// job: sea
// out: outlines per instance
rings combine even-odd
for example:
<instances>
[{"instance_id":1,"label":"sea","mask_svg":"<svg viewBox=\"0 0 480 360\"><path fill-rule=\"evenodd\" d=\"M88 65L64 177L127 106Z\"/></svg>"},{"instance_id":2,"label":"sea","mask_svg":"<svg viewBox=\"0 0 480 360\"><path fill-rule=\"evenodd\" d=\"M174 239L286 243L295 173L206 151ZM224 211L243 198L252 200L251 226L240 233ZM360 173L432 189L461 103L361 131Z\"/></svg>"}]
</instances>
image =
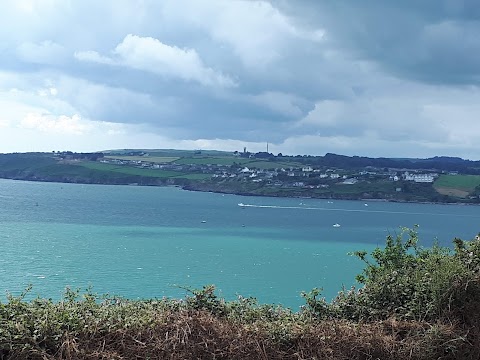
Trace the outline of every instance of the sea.
<instances>
[{"instance_id":1,"label":"sea","mask_svg":"<svg viewBox=\"0 0 480 360\"><path fill-rule=\"evenodd\" d=\"M387 235L397 236L402 228L419 225L420 244L427 247L435 242L448 247L456 236L470 241L480 230L480 206L397 203L374 201L346 201L300 198L251 197L204 192L193 192L171 187L114 186L13 181L1 179L0 187L0 301L5 302L8 294L17 296L31 284L31 289L26 298L44 297L59 301L67 288L132 299L161 298L183 298L190 293L187 289L198 289L206 285L215 285L218 296L233 300L239 296L256 298L259 303L277 304L296 310L305 303L300 293L322 287L324 297L330 301L343 288L359 287L354 276L362 272L363 262L350 254L357 250L369 251L383 246Z\"/></svg>"}]
</instances>

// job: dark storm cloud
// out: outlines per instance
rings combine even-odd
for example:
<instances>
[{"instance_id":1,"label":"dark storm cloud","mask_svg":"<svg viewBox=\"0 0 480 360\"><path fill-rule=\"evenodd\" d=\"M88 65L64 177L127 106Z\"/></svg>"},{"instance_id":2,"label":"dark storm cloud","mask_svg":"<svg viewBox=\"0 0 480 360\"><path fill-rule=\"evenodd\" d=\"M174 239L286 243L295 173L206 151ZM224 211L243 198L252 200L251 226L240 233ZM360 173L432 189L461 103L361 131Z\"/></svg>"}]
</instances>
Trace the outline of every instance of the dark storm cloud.
<instances>
[{"instance_id":1,"label":"dark storm cloud","mask_svg":"<svg viewBox=\"0 0 480 360\"><path fill-rule=\"evenodd\" d=\"M299 19L303 17L309 24L320 22L326 26L328 33L328 38L346 53L357 58L374 61L398 76L406 76L414 80L444 84L478 85L480 80L480 6L477 0L432 0L418 1L412 0L396 1L369 0L360 2L352 0L330 2L301 1L295 5L290 2L282 2L283 6L294 14Z\"/></svg>"}]
</instances>

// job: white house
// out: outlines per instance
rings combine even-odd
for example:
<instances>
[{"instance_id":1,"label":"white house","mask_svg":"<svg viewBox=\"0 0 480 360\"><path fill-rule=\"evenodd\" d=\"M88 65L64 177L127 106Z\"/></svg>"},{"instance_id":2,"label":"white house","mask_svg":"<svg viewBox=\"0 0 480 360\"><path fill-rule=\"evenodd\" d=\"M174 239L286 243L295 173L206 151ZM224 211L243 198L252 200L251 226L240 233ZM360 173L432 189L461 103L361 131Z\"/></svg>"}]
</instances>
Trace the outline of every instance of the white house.
<instances>
[{"instance_id":1,"label":"white house","mask_svg":"<svg viewBox=\"0 0 480 360\"><path fill-rule=\"evenodd\" d=\"M431 174L410 174L407 172L405 172L404 175L405 180L408 181L413 181L419 183L433 183L435 178L435 176Z\"/></svg>"},{"instance_id":2,"label":"white house","mask_svg":"<svg viewBox=\"0 0 480 360\"><path fill-rule=\"evenodd\" d=\"M414 181L418 183L432 183L434 182L434 178L432 175L426 174L417 174L419 175L414 175Z\"/></svg>"}]
</instances>

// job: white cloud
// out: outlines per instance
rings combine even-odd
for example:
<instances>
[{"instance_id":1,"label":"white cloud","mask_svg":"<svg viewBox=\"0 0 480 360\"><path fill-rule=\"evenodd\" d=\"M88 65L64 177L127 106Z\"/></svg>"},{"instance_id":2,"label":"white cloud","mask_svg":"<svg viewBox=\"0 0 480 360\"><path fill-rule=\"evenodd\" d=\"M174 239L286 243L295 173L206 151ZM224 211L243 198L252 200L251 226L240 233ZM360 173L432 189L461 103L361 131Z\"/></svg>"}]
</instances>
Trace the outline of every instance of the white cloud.
<instances>
[{"instance_id":1,"label":"white cloud","mask_svg":"<svg viewBox=\"0 0 480 360\"><path fill-rule=\"evenodd\" d=\"M323 155L327 153L333 153L351 156L363 156L378 157L378 156L395 158L402 157L410 157L414 158L421 157L431 157L441 155L446 155L445 151L447 150L449 156L462 156L467 158L474 159L478 157L474 148L464 144L447 144L436 141L427 142L427 141L412 139L404 139L392 142L375 136L364 135L357 136L331 135L333 136L309 135L293 136L276 145L274 149L279 149L284 154L300 154ZM382 149L380 154L378 149Z\"/></svg>"},{"instance_id":2,"label":"white cloud","mask_svg":"<svg viewBox=\"0 0 480 360\"><path fill-rule=\"evenodd\" d=\"M129 33L120 44L118 44L113 52L115 57L111 58L103 56L93 51L81 52L75 53L75 57L82 61L87 61L96 62L104 64L114 64L126 66L136 69L154 73L164 77L169 77L180 78L186 81L195 81L207 86L215 86L228 87L235 86L234 81L228 77L204 65L201 59L195 49L182 48L166 45L157 39L150 37L140 37Z\"/></svg>"},{"instance_id":3,"label":"white cloud","mask_svg":"<svg viewBox=\"0 0 480 360\"><path fill-rule=\"evenodd\" d=\"M392 82L377 76L377 80L385 81L356 97L339 100L325 100L317 101L314 109L292 126L292 132L302 136L306 134L316 134L318 144L330 144L332 148L326 151L353 154L357 148L357 155L365 151L372 155L376 146L378 156L386 156L395 149L396 156L434 156L433 149L445 148L450 153L461 154L460 150L470 154L476 146L477 139L480 134L480 124L477 120L480 116L480 90L468 88L453 89L396 80ZM302 146L306 147L306 141L301 139Z\"/></svg>"},{"instance_id":4,"label":"white cloud","mask_svg":"<svg viewBox=\"0 0 480 360\"><path fill-rule=\"evenodd\" d=\"M221 150L226 151L241 151L245 146L249 151L256 152L261 151L265 151L265 143L262 143L250 141L242 141L234 139L222 139L216 138L214 139L207 139L185 140L180 141L178 145L176 145L181 147L179 148L190 149Z\"/></svg>"},{"instance_id":5,"label":"white cloud","mask_svg":"<svg viewBox=\"0 0 480 360\"><path fill-rule=\"evenodd\" d=\"M117 63L112 59L101 55L95 51L78 51L74 53L74 56L77 60L82 61L99 63L101 64L114 65Z\"/></svg>"},{"instance_id":6,"label":"white cloud","mask_svg":"<svg viewBox=\"0 0 480 360\"><path fill-rule=\"evenodd\" d=\"M345 111L346 105L343 101L335 100L323 100L316 103L314 109L309 112L300 122L298 122L297 126L306 125L311 125L319 127L326 126L335 126Z\"/></svg>"},{"instance_id":7,"label":"white cloud","mask_svg":"<svg viewBox=\"0 0 480 360\"><path fill-rule=\"evenodd\" d=\"M58 91L55 87L51 87L49 88L43 88L38 90L37 93L39 96L44 97L53 96L53 97L58 95Z\"/></svg>"},{"instance_id":8,"label":"white cloud","mask_svg":"<svg viewBox=\"0 0 480 360\"><path fill-rule=\"evenodd\" d=\"M292 20L267 1L219 0L203 0L194 2L186 0L175 0L165 2L164 11L168 19L189 23L207 32L212 38L221 43L228 45L247 67L264 69L267 65L285 56L291 43L303 39L317 42L323 40L326 31L322 29L307 30L295 25Z\"/></svg>"},{"instance_id":9,"label":"white cloud","mask_svg":"<svg viewBox=\"0 0 480 360\"><path fill-rule=\"evenodd\" d=\"M133 145L129 147L141 147L143 136L137 137L138 129L134 126L130 127L125 125L91 121L82 119L78 120L80 125L87 125L88 131L80 134L75 131L69 131L65 132L58 129L53 129L50 123L59 119L51 115L50 119L31 120L33 124L27 128L17 124L17 126L12 122L0 131L0 152L8 152L49 151L56 150L89 151L97 151L106 149L123 148L127 145ZM42 122L46 122L47 130L42 130L35 126ZM43 115L33 114L33 118ZM135 142L131 141L133 139L137 140Z\"/></svg>"},{"instance_id":10,"label":"white cloud","mask_svg":"<svg viewBox=\"0 0 480 360\"><path fill-rule=\"evenodd\" d=\"M272 91L268 91L252 97L253 102L266 107L281 115L287 116L289 117L298 118L302 116L303 112L299 105L301 103L306 103L306 101L293 94L289 94L280 92Z\"/></svg>"},{"instance_id":11,"label":"white cloud","mask_svg":"<svg viewBox=\"0 0 480 360\"><path fill-rule=\"evenodd\" d=\"M49 65L58 64L62 64L66 60L67 56L67 50L62 46L54 42L50 41L44 41L40 43L25 42L17 47L17 54L20 59L26 62L42 64L51 64Z\"/></svg>"},{"instance_id":12,"label":"white cloud","mask_svg":"<svg viewBox=\"0 0 480 360\"><path fill-rule=\"evenodd\" d=\"M80 116L76 114L70 117L65 115L56 116L49 114L29 113L19 124L20 127L28 129L36 129L45 132L51 132L67 134L83 135L91 129L91 125L83 121Z\"/></svg>"},{"instance_id":13,"label":"white cloud","mask_svg":"<svg viewBox=\"0 0 480 360\"><path fill-rule=\"evenodd\" d=\"M80 112L73 107L57 87L52 80L41 76L39 78L22 76L16 77L12 74L6 73L0 73L0 84L4 84L8 86L2 89L0 85L0 101L1 117L8 120L13 123L18 123L24 119L29 113L50 114L69 114L69 116Z\"/></svg>"},{"instance_id":14,"label":"white cloud","mask_svg":"<svg viewBox=\"0 0 480 360\"><path fill-rule=\"evenodd\" d=\"M422 117L429 120L432 125L443 129L447 135L446 141L441 143L444 145L448 144L452 146L470 146L474 148L478 146L478 138L480 135L480 124L477 119L480 117L480 105L477 103L464 104L452 103L435 103L425 105L422 110ZM480 102L480 95L478 100Z\"/></svg>"},{"instance_id":15,"label":"white cloud","mask_svg":"<svg viewBox=\"0 0 480 360\"><path fill-rule=\"evenodd\" d=\"M233 86L233 81L227 77L205 66L197 53L194 49L181 49L175 46L169 46L156 39L149 37L141 37L129 34L125 38L115 49L115 53L119 55L123 60L124 64L135 68L152 72L165 76L171 75L179 77L185 80L194 80L206 85Z\"/></svg>"}]
</instances>

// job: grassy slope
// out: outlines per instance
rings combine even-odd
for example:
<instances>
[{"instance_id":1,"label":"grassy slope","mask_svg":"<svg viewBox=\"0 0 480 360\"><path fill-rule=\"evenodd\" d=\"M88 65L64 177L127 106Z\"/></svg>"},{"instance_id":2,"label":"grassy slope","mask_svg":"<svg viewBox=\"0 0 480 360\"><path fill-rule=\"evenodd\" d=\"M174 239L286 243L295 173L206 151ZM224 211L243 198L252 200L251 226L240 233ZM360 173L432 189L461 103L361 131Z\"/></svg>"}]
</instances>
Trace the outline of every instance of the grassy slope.
<instances>
[{"instance_id":1,"label":"grassy slope","mask_svg":"<svg viewBox=\"0 0 480 360\"><path fill-rule=\"evenodd\" d=\"M249 160L247 159L236 158L232 156L224 157L212 157L200 156L198 157L183 157L175 161L176 164L190 165L232 165L235 163L239 164L243 164Z\"/></svg>"},{"instance_id":2,"label":"grassy slope","mask_svg":"<svg viewBox=\"0 0 480 360\"><path fill-rule=\"evenodd\" d=\"M37 169L42 167L56 164L56 160L50 155L38 154L21 154L17 155L9 154L0 154L0 168L3 172L16 171L21 171L31 169Z\"/></svg>"},{"instance_id":3,"label":"grassy slope","mask_svg":"<svg viewBox=\"0 0 480 360\"><path fill-rule=\"evenodd\" d=\"M474 175L441 175L435 182L433 186L440 194L459 197L463 198L467 197L470 193L474 191L476 187L480 185L480 176Z\"/></svg>"},{"instance_id":4,"label":"grassy slope","mask_svg":"<svg viewBox=\"0 0 480 360\"><path fill-rule=\"evenodd\" d=\"M175 161L176 164L180 164L209 165L230 165L237 164L243 166L260 169L271 169L285 167L283 168L288 168L292 167L297 168L302 166L299 162L277 161L267 161L245 158L236 157L232 156L224 156L220 157L216 156L211 157L209 156L189 156L187 157L183 157Z\"/></svg>"},{"instance_id":5,"label":"grassy slope","mask_svg":"<svg viewBox=\"0 0 480 360\"><path fill-rule=\"evenodd\" d=\"M180 159L179 157L165 156L147 156L149 157L141 156L117 156L113 155L111 156L105 156L105 158L110 159L115 159L131 161L146 161L154 163L161 164L170 163Z\"/></svg>"},{"instance_id":6,"label":"grassy slope","mask_svg":"<svg viewBox=\"0 0 480 360\"><path fill-rule=\"evenodd\" d=\"M137 183L155 184L156 180L163 181L169 179L203 180L212 176L209 174L187 173L176 171L169 171L157 169L145 169L129 166L122 166L89 161L65 161L56 159L50 154L8 154L4 155L0 154L0 176L8 178L16 178L32 180L102 183L122 184L129 183Z\"/></svg>"},{"instance_id":7,"label":"grassy slope","mask_svg":"<svg viewBox=\"0 0 480 360\"><path fill-rule=\"evenodd\" d=\"M474 190L476 186L480 186L480 176L476 175L442 175L435 181L434 186L436 187L453 188L470 192Z\"/></svg>"},{"instance_id":8,"label":"grassy slope","mask_svg":"<svg viewBox=\"0 0 480 360\"><path fill-rule=\"evenodd\" d=\"M172 171L167 171L156 169L145 169L128 166L107 164L96 162L79 162L76 166L90 169L94 170L98 170L113 173L118 173L132 175L136 175L150 177L166 178L175 177L180 177L185 174L180 172Z\"/></svg>"},{"instance_id":9,"label":"grassy slope","mask_svg":"<svg viewBox=\"0 0 480 360\"><path fill-rule=\"evenodd\" d=\"M185 173L177 171L154 169L146 169L126 166L107 164L96 162L87 162L80 162L76 166L104 172L111 174L118 174L131 175L154 178L160 178L164 179L173 178L178 178L196 180L200 180L212 177L210 174L199 174Z\"/></svg>"}]
</instances>

